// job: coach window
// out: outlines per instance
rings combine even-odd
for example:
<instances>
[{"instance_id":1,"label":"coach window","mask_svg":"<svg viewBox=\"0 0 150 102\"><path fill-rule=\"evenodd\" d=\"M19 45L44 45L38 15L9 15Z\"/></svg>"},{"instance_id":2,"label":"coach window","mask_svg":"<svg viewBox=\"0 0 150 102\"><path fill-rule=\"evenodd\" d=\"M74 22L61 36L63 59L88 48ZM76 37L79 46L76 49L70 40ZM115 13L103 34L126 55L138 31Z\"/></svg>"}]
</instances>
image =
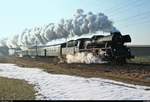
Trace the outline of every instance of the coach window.
<instances>
[{"instance_id":1,"label":"coach window","mask_svg":"<svg viewBox=\"0 0 150 102\"><path fill-rule=\"evenodd\" d=\"M75 45L75 41L70 41L67 43L67 47L74 47Z\"/></svg>"}]
</instances>

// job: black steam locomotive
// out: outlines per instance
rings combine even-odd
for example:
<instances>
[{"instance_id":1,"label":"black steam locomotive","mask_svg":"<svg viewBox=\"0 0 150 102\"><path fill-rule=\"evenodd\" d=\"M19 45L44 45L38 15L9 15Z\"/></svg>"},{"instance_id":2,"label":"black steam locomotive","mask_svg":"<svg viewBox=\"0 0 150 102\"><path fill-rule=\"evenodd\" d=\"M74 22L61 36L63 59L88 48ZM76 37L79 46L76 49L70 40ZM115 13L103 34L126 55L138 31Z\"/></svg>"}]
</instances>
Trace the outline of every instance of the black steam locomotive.
<instances>
[{"instance_id":1,"label":"black steam locomotive","mask_svg":"<svg viewBox=\"0 0 150 102\"><path fill-rule=\"evenodd\" d=\"M106 36L102 35L94 35L93 37L89 38L82 38L74 40L71 40L64 43L54 45L46 46L36 46L29 48L27 49L29 50L22 51L21 54L23 56L30 56L34 57L38 56L45 57L58 57L62 59L63 57L64 59L67 54L75 54L81 52L87 52L92 53L96 56L101 58L102 60L110 62L114 62L117 64L122 64L126 63L126 60L134 57L132 56L129 48L126 48L128 47L123 44L130 42L131 42L131 39L129 35L123 35L119 32L113 32Z\"/></svg>"}]
</instances>

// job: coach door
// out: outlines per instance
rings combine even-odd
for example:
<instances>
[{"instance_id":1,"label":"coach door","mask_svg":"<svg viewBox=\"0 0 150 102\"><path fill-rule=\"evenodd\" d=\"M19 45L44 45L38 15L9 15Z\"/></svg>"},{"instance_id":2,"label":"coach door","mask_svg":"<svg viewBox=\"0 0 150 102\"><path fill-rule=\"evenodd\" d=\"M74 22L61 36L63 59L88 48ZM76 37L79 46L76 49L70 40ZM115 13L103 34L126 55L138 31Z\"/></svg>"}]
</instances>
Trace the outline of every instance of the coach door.
<instances>
[{"instance_id":1,"label":"coach door","mask_svg":"<svg viewBox=\"0 0 150 102\"><path fill-rule=\"evenodd\" d=\"M44 56L48 55L47 54L47 52L45 48L44 50Z\"/></svg>"}]
</instances>

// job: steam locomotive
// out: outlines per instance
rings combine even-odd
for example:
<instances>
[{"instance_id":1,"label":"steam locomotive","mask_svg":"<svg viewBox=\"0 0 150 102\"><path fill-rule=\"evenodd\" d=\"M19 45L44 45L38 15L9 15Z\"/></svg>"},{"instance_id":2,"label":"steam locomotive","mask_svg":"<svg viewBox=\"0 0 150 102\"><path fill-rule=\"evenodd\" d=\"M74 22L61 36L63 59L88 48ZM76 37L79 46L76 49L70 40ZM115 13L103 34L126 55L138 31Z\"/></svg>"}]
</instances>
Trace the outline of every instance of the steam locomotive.
<instances>
[{"instance_id":1,"label":"steam locomotive","mask_svg":"<svg viewBox=\"0 0 150 102\"><path fill-rule=\"evenodd\" d=\"M118 64L122 64L126 63L126 60L135 57L131 55L131 51L130 50L125 44L131 42L131 39L129 35L123 35L119 32L111 32L110 34L106 36L102 35L95 35L90 38L82 38L74 40L71 40L64 43L47 46L34 46L30 48L27 49L29 50L22 51L21 54L23 56L30 56L34 57L38 56L45 57L58 57L64 59L67 54L71 54L73 55L81 52L94 53L92 54L100 58L105 61L112 62L114 62Z\"/></svg>"}]
</instances>

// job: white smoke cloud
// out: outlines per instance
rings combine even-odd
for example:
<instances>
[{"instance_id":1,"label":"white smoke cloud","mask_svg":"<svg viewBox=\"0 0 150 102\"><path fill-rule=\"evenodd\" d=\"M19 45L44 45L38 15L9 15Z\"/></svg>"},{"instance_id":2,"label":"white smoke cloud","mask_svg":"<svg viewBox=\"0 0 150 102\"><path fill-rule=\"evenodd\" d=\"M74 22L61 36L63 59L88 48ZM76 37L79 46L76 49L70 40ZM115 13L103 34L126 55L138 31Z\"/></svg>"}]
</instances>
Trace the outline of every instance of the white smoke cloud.
<instances>
[{"instance_id":1,"label":"white smoke cloud","mask_svg":"<svg viewBox=\"0 0 150 102\"><path fill-rule=\"evenodd\" d=\"M87 64L96 63L106 63L100 59L100 58L93 55L93 53L81 52L82 53L77 53L73 55L69 54L66 56L66 59L67 63L83 63Z\"/></svg>"},{"instance_id":2,"label":"white smoke cloud","mask_svg":"<svg viewBox=\"0 0 150 102\"><path fill-rule=\"evenodd\" d=\"M25 29L21 34L13 36L12 38L8 39L6 44L2 44L5 45L6 45L10 48L18 48L16 47L24 48L36 45L36 43L39 45L43 45L50 41L62 38L66 38L72 36L76 36L74 35L80 36L84 34L93 33L98 32L96 31L110 32L116 30L116 29L113 25L113 23L109 20L107 16L102 13L94 14L91 12L90 12L86 14L84 12L82 9L77 9L72 19L61 19L59 23L57 24L51 23L41 27L35 27L31 29Z\"/></svg>"},{"instance_id":3,"label":"white smoke cloud","mask_svg":"<svg viewBox=\"0 0 150 102\"><path fill-rule=\"evenodd\" d=\"M17 42L18 42L19 35L13 35L15 36L11 36L7 41L6 45L10 48L18 48L19 46Z\"/></svg>"}]
</instances>

